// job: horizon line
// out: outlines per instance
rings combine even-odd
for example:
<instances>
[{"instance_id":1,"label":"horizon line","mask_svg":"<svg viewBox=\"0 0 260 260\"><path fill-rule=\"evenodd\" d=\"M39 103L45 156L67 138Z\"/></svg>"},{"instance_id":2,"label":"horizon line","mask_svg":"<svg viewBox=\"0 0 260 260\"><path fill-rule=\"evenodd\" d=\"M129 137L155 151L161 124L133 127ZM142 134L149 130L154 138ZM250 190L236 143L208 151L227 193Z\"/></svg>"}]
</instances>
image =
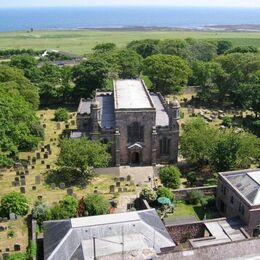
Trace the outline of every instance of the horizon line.
<instances>
[{"instance_id":1,"label":"horizon line","mask_svg":"<svg viewBox=\"0 0 260 260\"><path fill-rule=\"evenodd\" d=\"M42 6L0 6L0 9L19 9L38 8L87 8L105 8L109 7L120 8L125 7L123 8L128 8L149 7L151 8L156 7L163 7L168 8L166 7L179 8L219 8L238 9L246 8L251 9L260 9L260 6L222 6L196 5L182 5L184 6L178 5L52 5L44 5Z\"/></svg>"}]
</instances>

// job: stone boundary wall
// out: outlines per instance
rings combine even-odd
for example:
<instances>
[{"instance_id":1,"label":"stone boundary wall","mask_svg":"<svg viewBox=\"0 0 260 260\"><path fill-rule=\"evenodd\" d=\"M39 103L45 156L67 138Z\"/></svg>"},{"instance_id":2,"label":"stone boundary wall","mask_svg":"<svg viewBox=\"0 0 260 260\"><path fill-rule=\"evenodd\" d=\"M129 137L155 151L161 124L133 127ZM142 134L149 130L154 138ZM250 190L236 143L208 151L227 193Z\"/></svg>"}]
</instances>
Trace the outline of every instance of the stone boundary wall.
<instances>
[{"instance_id":1,"label":"stone boundary wall","mask_svg":"<svg viewBox=\"0 0 260 260\"><path fill-rule=\"evenodd\" d=\"M216 245L207 246L190 250L181 251L177 251L166 254L162 254L158 257L159 259L170 260L174 259L177 260L206 260L211 259L209 260L236 259L239 257L245 259L249 258L250 255L253 260L253 256L259 256L260 248L260 238L251 238L251 239L240 241L229 242Z\"/></svg>"},{"instance_id":2,"label":"stone boundary wall","mask_svg":"<svg viewBox=\"0 0 260 260\"><path fill-rule=\"evenodd\" d=\"M118 167L110 167L106 168L95 168L94 170L97 175L107 175L115 177L119 177L120 175L120 168Z\"/></svg>"},{"instance_id":3,"label":"stone boundary wall","mask_svg":"<svg viewBox=\"0 0 260 260\"><path fill-rule=\"evenodd\" d=\"M176 189L171 191L174 193L176 201L177 200L185 200L187 197L188 192L193 191L200 191L204 193L204 195L209 196L216 196L217 186L213 185L215 186L202 187L198 187L182 189Z\"/></svg>"}]
</instances>

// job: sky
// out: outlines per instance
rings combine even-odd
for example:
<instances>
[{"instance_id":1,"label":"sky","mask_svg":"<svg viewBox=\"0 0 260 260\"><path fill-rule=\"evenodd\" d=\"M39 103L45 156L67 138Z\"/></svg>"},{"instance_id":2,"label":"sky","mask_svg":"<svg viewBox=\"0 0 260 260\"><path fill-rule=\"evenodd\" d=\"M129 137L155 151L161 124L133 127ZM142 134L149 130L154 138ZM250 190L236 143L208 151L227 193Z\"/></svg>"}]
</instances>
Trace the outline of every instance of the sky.
<instances>
[{"instance_id":1,"label":"sky","mask_svg":"<svg viewBox=\"0 0 260 260\"><path fill-rule=\"evenodd\" d=\"M222 7L254 7L260 8L260 0L158 0L98 0L43 0L45 1L39 0L0 0L0 8L11 7L30 7L53 6L207 6L211 7L215 6Z\"/></svg>"}]
</instances>

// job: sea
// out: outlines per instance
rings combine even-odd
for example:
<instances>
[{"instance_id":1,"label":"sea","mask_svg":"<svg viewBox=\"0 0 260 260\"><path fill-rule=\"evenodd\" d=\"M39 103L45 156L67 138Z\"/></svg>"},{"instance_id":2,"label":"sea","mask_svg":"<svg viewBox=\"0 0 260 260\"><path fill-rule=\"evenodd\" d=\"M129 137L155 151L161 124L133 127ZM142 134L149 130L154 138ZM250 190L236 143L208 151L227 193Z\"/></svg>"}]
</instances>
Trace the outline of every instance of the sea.
<instances>
[{"instance_id":1,"label":"sea","mask_svg":"<svg viewBox=\"0 0 260 260\"><path fill-rule=\"evenodd\" d=\"M122 28L145 27L160 27L183 28L199 28L207 26L224 25L260 25L260 8L209 8L195 7L191 8L173 7L63 7L56 7L54 8L19 8L21 9L12 8L8 9L4 8L0 8L0 32L19 31L28 30L32 28L35 30L54 29L73 29L96 28Z\"/></svg>"}]
</instances>

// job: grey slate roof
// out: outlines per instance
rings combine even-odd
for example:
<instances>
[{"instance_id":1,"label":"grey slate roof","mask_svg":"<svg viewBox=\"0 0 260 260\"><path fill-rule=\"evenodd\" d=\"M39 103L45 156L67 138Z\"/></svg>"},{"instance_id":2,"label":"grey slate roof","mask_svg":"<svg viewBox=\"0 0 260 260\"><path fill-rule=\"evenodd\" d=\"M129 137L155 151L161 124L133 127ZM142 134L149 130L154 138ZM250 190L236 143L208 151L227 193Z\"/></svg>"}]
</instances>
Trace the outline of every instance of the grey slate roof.
<instances>
[{"instance_id":1,"label":"grey slate roof","mask_svg":"<svg viewBox=\"0 0 260 260\"><path fill-rule=\"evenodd\" d=\"M128 251L140 249L154 248L157 253L161 252L161 248L174 247L175 245L162 222L154 209L123 213L88 217L57 221L50 221L44 222L44 258L50 260L73 259L73 257L78 256L78 259L93 259L93 237L95 237L97 242L96 247L97 256L106 255L119 252L122 250L122 245L118 244L123 241L123 236L125 237L124 250Z\"/></svg>"},{"instance_id":2,"label":"grey slate roof","mask_svg":"<svg viewBox=\"0 0 260 260\"><path fill-rule=\"evenodd\" d=\"M168 126L169 122L169 118L167 113L158 95L153 93L150 93L150 95L156 109L156 126Z\"/></svg>"},{"instance_id":3,"label":"grey slate roof","mask_svg":"<svg viewBox=\"0 0 260 260\"><path fill-rule=\"evenodd\" d=\"M114 110L114 99L113 95L98 95L97 98L98 101L101 109L101 127L104 128L114 128L115 119Z\"/></svg>"},{"instance_id":4,"label":"grey slate roof","mask_svg":"<svg viewBox=\"0 0 260 260\"><path fill-rule=\"evenodd\" d=\"M240 172L235 172L232 174L224 175L227 179L235 188L239 190L239 191L251 204L256 205L260 204L260 170L255 170L257 171L252 171L244 172L246 171Z\"/></svg>"},{"instance_id":5,"label":"grey slate roof","mask_svg":"<svg viewBox=\"0 0 260 260\"><path fill-rule=\"evenodd\" d=\"M90 114L91 110L90 109L91 104L91 100L87 100L82 98L80 101L77 113L80 114Z\"/></svg>"}]
</instances>

